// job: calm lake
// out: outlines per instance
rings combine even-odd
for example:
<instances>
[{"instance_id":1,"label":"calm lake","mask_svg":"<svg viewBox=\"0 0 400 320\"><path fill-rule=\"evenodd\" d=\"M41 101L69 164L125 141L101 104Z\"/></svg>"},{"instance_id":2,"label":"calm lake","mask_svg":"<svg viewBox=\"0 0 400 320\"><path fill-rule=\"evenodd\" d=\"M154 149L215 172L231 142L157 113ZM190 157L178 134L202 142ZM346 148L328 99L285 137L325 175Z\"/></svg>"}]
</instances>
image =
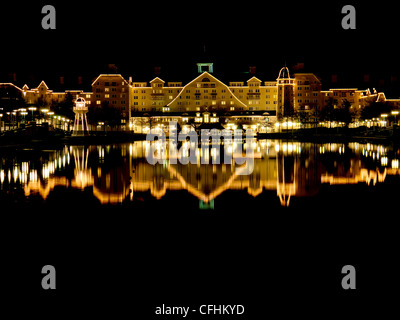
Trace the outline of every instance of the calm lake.
<instances>
[{"instance_id":1,"label":"calm lake","mask_svg":"<svg viewBox=\"0 0 400 320\"><path fill-rule=\"evenodd\" d=\"M143 141L114 145L66 146L58 150L39 150L23 149L15 151L0 152L0 198L3 204L20 207L35 205L50 207L61 201L67 204L75 203L77 209L88 204L97 207L113 205L120 207L142 207L167 210L211 210L224 211L234 209L252 208L258 210L317 207L328 209L331 203L336 206L338 202L352 206L363 205L368 194L368 201L378 201L382 206L389 205L391 192L400 190L399 148L392 145L349 143L326 143L322 144L276 140L260 140L253 143L254 158L254 169L250 175L238 175L239 167L233 160L229 163L213 164L213 150L207 148L209 164L181 164L168 160L162 164L151 165L146 158L149 152L149 142Z\"/></svg>"},{"instance_id":2,"label":"calm lake","mask_svg":"<svg viewBox=\"0 0 400 320\"><path fill-rule=\"evenodd\" d=\"M144 141L113 145L65 146L56 150L21 149L0 151L0 235L6 255L4 263L10 270L4 273L11 286L29 291L26 301L39 311L48 308L49 298L45 291L36 299L43 265L52 264L57 268L57 296L52 299L54 308L69 310L71 301L86 308L88 291L95 300L89 310L99 310L99 303L107 307L113 319L116 312L142 313L144 319L153 319L155 307L167 303L173 305L188 304L195 308L208 303L234 303L245 304L248 319L256 319L272 310L282 313L290 303L296 313L309 315L316 305L325 310L333 310L338 317L351 305L355 313L376 302L376 292L389 302L391 285L399 281L397 257L399 238L397 217L400 185L399 147L391 144L331 143L320 144L278 140L260 140L251 144L255 157L253 172L248 175L239 175L241 168L234 161L223 164L174 164L171 158L164 164L150 165L146 159L151 145ZM356 300L350 299L341 287L341 268L349 263L357 268ZM194 152L212 161L219 152L209 149ZM235 145L227 151L235 154ZM110 307L123 303L125 307Z\"/></svg>"}]
</instances>

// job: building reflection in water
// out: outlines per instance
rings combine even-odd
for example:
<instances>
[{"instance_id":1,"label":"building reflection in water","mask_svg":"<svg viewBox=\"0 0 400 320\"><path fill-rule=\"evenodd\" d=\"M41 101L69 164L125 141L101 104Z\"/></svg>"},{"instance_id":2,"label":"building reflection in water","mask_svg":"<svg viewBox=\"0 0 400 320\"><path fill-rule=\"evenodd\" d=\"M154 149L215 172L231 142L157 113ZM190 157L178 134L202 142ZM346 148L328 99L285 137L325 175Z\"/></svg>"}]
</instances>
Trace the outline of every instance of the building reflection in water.
<instances>
[{"instance_id":1,"label":"building reflection in water","mask_svg":"<svg viewBox=\"0 0 400 320\"><path fill-rule=\"evenodd\" d=\"M259 140L242 147L254 149L254 171L249 175L238 175L240 168L232 159L231 163L212 164L212 160L221 151L212 147L195 150L198 159L206 152L211 164L190 164L184 165L167 159L165 163L152 165L147 162L146 157L150 149L149 142L143 141L118 145L96 146L67 146L59 150L26 151L19 154L0 156L0 192L22 189L26 198L37 193L45 200L56 186L90 191L103 204L113 204L135 200L137 194L148 192L156 199L163 198L168 191L185 190L198 199L200 208L213 208L215 199L227 190L242 190L255 198L266 190L276 191L277 198L282 206L289 206L292 198L316 195L322 184L338 185L363 183L373 185L384 182L388 175L400 175L398 151L389 146L354 143L332 143L320 144L274 140ZM235 144L224 149L235 156Z\"/></svg>"}]
</instances>

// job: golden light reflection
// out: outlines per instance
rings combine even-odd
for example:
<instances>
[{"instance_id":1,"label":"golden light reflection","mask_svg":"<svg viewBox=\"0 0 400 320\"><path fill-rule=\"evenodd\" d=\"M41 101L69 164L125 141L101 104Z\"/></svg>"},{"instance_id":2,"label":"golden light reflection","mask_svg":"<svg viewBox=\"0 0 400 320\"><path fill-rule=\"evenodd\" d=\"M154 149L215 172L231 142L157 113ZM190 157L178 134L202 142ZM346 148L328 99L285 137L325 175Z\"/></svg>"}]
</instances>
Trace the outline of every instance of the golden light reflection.
<instances>
[{"instance_id":1,"label":"golden light reflection","mask_svg":"<svg viewBox=\"0 0 400 320\"><path fill-rule=\"evenodd\" d=\"M55 187L60 186L82 190L88 190L103 204L113 204L120 203L127 199L134 201L139 193L148 192L156 199L161 199L168 191L186 190L193 196L199 199L203 205L214 204L214 200L227 190L246 190L249 195L256 197L266 190L274 190L278 200L282 206L289 206L293 197L311 196L317 194L321 184L339 185L364 183L373 186L379 183L384 183L388 175L400 175L399 162L391 148L383 145L353 143L345 144L336 143L318 144L272 140L253 141L249 146L255 150L254 171L249 175L238 174L245 169L234 162L222 164L173 164L169 158L164 164L151 165L145 160L150 147L148 142L141 141L123 145L107 146L72 146L57 150L43 151L45 155L38 160L32 159L28 161L24 160L0 158L0 191L21 186L26 197L37 194L46 199ZM210 159L215 158L220 151L210 146L205 152ZM225 150L234 153L237 145L232 144ZM196 149L196 156L201 156L203 149Z\"/></svg>"}]
</instances>

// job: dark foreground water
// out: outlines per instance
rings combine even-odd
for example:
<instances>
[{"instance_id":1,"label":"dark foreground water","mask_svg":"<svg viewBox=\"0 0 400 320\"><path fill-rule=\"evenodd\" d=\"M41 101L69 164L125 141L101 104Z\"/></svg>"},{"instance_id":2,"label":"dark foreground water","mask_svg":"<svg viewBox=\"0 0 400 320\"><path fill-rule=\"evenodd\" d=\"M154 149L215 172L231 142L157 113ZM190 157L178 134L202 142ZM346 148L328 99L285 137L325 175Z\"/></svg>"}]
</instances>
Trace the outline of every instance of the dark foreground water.
<instances>
[{"instance_id":1,"label":"dark foreground water","mask_svg":"<svg viewBox=\"0 0 400 320\"><path fill-rule=\"evenodd\" d=\"M243 304L247 309L245 315L226 319L252 319L271 318L277 311L281 319L297 316L319 319L333 315L345 319L366 315L382 316L396 305L394 290L399 284L397 255L399 243L399 193L400 189L399 148L394 145L349 143L345 144L328 143L322 144L275 140L254 141L254 171L249 175L240 175L240 167L233 162L222 164L172 164L172 159L163 164L152 165L145 159L150 149L148 142L137 142L118 145L66 146L58 150L36 150L27 149L0 151L0 207L4 286L8 294L8 305L17 316L40 315L50 318L55 308L74 318L106 316L111 319L121 319L127 314L134 319L181 319L173 316L155 316L155 307L163 305L198 307L203 304ZM41 266L53 264L57 270L57 293L41 290ZM348 263L357 269L357 290L350 292L341 288L341 268ZM213 317L193 313L189 319L222 319L228 316ZM211 163L217 152L211 149L204 155ZM228 152L236 152L234 145ZM197 156L203 156L199 149Z\"/></svg>"},{"instance_id":2,"label":"dark foreground water","mask_svg":"<svg viewBox=\"0 0 400 320\"><path fill-rule=\"evenodd\" d=\"M321 144L275 140L253 141L254 167L251 174L241 174L241 166L234 161L225 161L222 154L219 160L220 164L213 164L217 151L210 147L202 159L204 151L199 148L196 153L199 164L187 164L168 158L165 163L150 164L147 158L151 145L144 141L116 145L66 146L58 150L24 149L0 153L0 196L3 203L14 207L39 206L45 210L58 209L72 205L77 212L87 206L99 208L103 206L113 210L109 205L114 205L119 208L132 208L145 206L150 211L161 206L164 211L213 210L224 212L237 206L248 208L248 212L286 207L299 209L318 205L325 209L340 203L345 210L347 206L363 206L368 195L370 201L377 200L382 208L391 204L388 197L399 182L399 149L392 145L349 143L331 143ZM330 199L324 204L318 201L328 193ZM382 199L381 192L387 193L387 199ZM260 204L263 208L251 208ZM202 160L209 164L200 164Z\"/></svg>"}]
</instances>

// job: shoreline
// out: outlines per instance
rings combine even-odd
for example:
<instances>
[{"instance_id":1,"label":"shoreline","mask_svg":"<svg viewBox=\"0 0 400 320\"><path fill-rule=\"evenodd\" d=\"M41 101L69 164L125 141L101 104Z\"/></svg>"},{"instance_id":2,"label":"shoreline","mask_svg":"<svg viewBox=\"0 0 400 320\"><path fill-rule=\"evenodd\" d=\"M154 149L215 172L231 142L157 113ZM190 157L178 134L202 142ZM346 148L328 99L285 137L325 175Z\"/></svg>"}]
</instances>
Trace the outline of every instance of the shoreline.
<instances>
[{"instance_id":1,"label":"shoreline","mask_svg":"<svg viewBox=\"0 0 400 320\"><path fill-rule=\"evenodd\" d=\"M11 148L39 148L58 147L66 145L105 145L109 144L130 142L144 140L146 139L146 134L135 133L119 131L113 131L105 133L99 132L84 136L70 136L55 132L47 132L43 134L20 135L20 134L11 132L0 136L0 150ZM341 128L341 130L330 128L319 128L317 133L315 129L302 129L284 132L259 133L255 136L258 140L263 139L292 140L303 142L323 143L330 142L339 142L344 143L349 142L353 142L390 143L395 143L400 142L400 137L399 130L367 130L349 129Z\"/></svg>"},{"instance_id":2,"label":"shoreline","mask_svg":"<svg viewBox=\"0 0 400 320\"><path fill-rule=\"evenodd\" d=\"M139 134L120 132L111 132L107 134L95 134L84 136L72 136L52 134L44 135L20 136L0 136L0 152L2 149L17 148L19 149L24 148L29 148L33 149L38 148L54 148L61 147L65 145L96 145L120 143L142 140L145 140L146 136L145 134Z\"/></svg>"}]
</instances>

